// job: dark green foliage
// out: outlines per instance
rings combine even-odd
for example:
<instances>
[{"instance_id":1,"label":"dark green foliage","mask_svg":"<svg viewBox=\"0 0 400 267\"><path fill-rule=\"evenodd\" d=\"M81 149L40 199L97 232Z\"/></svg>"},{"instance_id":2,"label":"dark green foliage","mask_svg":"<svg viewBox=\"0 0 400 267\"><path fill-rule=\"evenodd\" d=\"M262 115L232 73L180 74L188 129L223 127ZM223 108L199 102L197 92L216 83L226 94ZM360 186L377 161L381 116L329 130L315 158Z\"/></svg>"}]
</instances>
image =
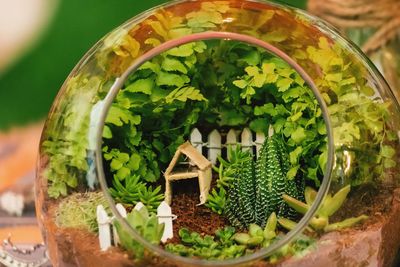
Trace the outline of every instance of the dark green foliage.
<instances>
[{"instance_id":1,"label":"dark green foliage","mask_svg":"<svg viewBox=\"0 0 400 267\"><path fill-rule=\"evenodd\" d=\"M242 43L222 41L208 41L186 44L166 52L145 63L134 73L129 78L119 93L108 115L104 135L104 158L109 164L109 170L121 180L133 175L139 175L142 181L153 183L161 176L161 171L167 166L177 147L186 140L195 125L217 127L221 126L238 127L249 126L253 131L266 132L270 123L289 145L289 151L298 146L308 146L309 150L296 154L291 172L294 178L298 171L300 158L308 159L320 154L320 145L326 141L315 136L316 130L312 128L322 121L319 110L311 91L297 73L285 62L257 48ZM222 211L217 205L223 205L223 194L217 190L210 196L215 198L214 210ZM322 173L316 164L317 171L312 179L316 179ZM230 184L225 180L220 178L220 184ZM311 145L310 141L320 140ZM302 178L305 173L298 173ZM269 103L260 107L265 101ZM308 121L308 128L304 125Z\"/></svg>"}]
</instances>

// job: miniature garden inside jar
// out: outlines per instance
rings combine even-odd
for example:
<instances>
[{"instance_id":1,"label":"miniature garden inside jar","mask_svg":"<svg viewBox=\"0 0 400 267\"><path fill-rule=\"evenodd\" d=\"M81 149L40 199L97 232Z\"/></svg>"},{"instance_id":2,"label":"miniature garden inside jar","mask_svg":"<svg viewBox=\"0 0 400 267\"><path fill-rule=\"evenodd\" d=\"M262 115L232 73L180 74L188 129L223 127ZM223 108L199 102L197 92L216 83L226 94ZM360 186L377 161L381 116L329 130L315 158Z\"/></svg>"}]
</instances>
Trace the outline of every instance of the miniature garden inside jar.
<instances>
[{"instance_id":1,"label":"miniature garden inside jar","mask_svg":"<svg viewBox=\"0 0 400 267\"><path fill-rule=\"evenodd\" d=\"M202 265L217 266L238 264L257 260L256 265L282 264L355 266L371 260L371 250L388 266L393 260L398 229L392 222L400 209L396 196L398 189L400 107L384 79L366 57L322 21L298 10L259 0L203 1L174 1L147 11L117 28L98 42L83 58L67 78L50 111L41 139L36 184L36 208L52 264L56 266L163 266L181 264L185 266ZM382 242L365 242L365 235L375 236L382 228Z\"/></svg>"},{"instance_id":2,"label":"miniature garden inside jar","mask_svg":"<svg viewBox=\"0 0 400 267\"><path fill-rule=\"evenodd\" d=\"M238 258L243 262L269 255L272 262L278 259L287 247L283 246L295 236L290 251L303 250L313 244L313 229L305 228L318 207L329 185L329 175L332 164L332 149L328 145L330 130L326 107L314 84L301 67L277 48L251 37L224 33L194 35L161 45L138 60L113 86L104 101L98 102L104 107L103 118L102 140L98 148L98 176L118 220L114 225L120 244L133 257L139 259L150 255L137 241L160 246L155 251L181 262L223 264L239 263ZM328 214L311 220L316 228L328 227ZM345 188L334 196L336 202L343 202L349 190ZM364 219L358 217L352 224Z\"/></svg>"}]
</instances>

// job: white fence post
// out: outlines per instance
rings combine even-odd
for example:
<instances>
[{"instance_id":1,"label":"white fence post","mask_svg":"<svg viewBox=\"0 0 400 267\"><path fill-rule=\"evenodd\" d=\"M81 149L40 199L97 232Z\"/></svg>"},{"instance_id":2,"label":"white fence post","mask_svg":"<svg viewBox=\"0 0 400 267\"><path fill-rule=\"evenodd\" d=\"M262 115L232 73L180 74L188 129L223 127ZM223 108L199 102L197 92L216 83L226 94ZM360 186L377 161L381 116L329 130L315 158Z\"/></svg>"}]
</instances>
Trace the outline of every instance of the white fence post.
<instances>
[{"instance_id":1,"label":"white fence post","mask_svg":"<svg viewBox=\"0 0 400 267\"><path fill-rule=\"evenodd\" d=\"M221 154L222 150L230 146L240 145L244 151L248 151L253 153L253 147L257 148L256 149L256 155L257 157L265 140L265 134L261 132L256 132L256 137L253 141L253 132L248 128L244 128L241 132L237 130L233 129L229 130L226 136L226 140L224 144L222 144L222 139L221 135L218 130L214 129L208 136L208 142L204 143L202 140L202 135L198 128L194 128L190 135L190 141L193 145L199 152L203 154L203 147L206 146L207 150L204 155L215 165L217 161L217 156ZM239 134L241 136L238 138Z\"/></svg>"},{"instance_id":2,"label":"white fence post","mask_svg":"<svg viewBox=\"0 0 400 267\"><path fill-rule=\"evenodd\" d=\"M256 142L255 140L256 148L257 155L258 157L261 149L261 148L265 141L265 134L261 132L262 133L256 133Z\"/></svg>"},{"instance_id":3,"label":"white fence post","mask_svg":"<svg viewBox=\"0 0 400 267\"><path fill-rule=\"evenodd\" d=\"M121 216L124 218L128 217L127 216L127 213L125 208L121 203L117 203L116 206L116 208ZM116 245L120 244L120 240L116 229L117 228L113 227L113 236L114 246L118 246Z\"/></svg>"},{"instance_id":4,"label":"white fence post","mask_svg":"<svg viewBox=\"0 0 400 267\"><path fill-rule=\"evenodd\" d=\"M217 156L221 154L222 145L221 142L221 137L220 133L216 130L214 130L209 134L208 139L208 159L213 163L211 164L216 164L217 160Z\"/></svg>"},{"instance_id":5,"label":"white fence post","mask_svg":"<svg viewBox=\"0 0 400 267\"><path fill-rule=\"evenodd\" d=\"M191 133L190 138L190 142L202 155L202 151L203 145L202 136L200 132L196 127Z\"/></svg>"},{"instance_id":6,"label":"white fence post","mask_svg":"<svg viewBox=\"0 0 400 267\"><path fill-rule=\"evenodd\" d=\"M176 216L172 214L172 210L170 206L164 201L163 200L159 206L158 205L157 212L158 222L159 224L164 223L164 231L161 240L164 244L168 239L173 238L173 225L172 221L177 218L176 217Z\"/></svg>"},{"instance_id":7,"label":"white fence post","mask_svg":"<svg viewBox=\"0 0 400 267\"><path fill-rule=\"evenodd\" d=\"M234 129L230 129L228 132L226 139L226 146L228 149L230 145L233 149L234 147L234 146L238 144L237 139L236 131ZM228 153L229 149L227 152L227 159L230 160L230 154Z\"/></svg>"},{"instance_id":8,"label":"white fence post","mask_svg":"<svg viewBox=\"0 0 400 267\"><path fill-rule=\"evenodd\" d=\"M102 251L106 251L111 245L111 233L110 228L111 218L110 218L102 205L98 205L97 208L97 219L99 231L99 242L101 250Z\"/></svg>"},{"instance_id":9,"label":"white fence post","mask_svg":"<svg viewBox=\"0 0 400 267\"><path fill-rule=\"evenodd\" d=\"M249 128L245 128L242 133L241 136L241 140L242 150L244 151L248 151L251 153L253 153L252 146L253 148L253 140L252 133Z\"/></svg>"}]
</instances>

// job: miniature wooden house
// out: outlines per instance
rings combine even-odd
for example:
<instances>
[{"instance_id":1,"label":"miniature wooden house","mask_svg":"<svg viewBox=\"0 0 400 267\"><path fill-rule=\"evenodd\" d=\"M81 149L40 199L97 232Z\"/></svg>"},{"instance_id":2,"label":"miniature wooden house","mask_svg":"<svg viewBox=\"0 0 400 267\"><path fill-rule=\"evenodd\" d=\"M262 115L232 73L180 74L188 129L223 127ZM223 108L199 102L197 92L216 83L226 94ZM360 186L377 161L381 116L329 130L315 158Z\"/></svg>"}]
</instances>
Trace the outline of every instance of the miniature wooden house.
<instances>
[{"instance_id":1,"label":"miniature wooden house","mask_svg":"<svg viewBox=\"0 0 400 267\"><path fill-rule=\"evenodd\" d=\"M164 174L166 183L165 196L165 201L171 206L172 193L172 189L171 184L173 181L185 179L197 178L199 182L200 196L200 201L199 205L203 204L206 202L209 192L211 183L212 175L212 168L211 170L212 163L205 158L196 148L192 146L190 142L187 142L179 146L174 156ZM177 166L178 161L181 155L186 156L190 163L188 167L182 169Z\"/></svg>"}]
</instances>

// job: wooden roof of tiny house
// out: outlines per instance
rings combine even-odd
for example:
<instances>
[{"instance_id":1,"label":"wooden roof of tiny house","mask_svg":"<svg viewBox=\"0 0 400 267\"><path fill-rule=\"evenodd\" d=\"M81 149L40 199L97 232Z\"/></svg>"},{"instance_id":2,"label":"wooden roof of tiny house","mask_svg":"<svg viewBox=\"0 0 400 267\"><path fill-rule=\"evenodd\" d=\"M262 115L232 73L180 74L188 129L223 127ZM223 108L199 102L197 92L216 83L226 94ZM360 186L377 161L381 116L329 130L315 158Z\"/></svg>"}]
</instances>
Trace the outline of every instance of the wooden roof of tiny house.
<instances>
[{"instance_id":1,"label":"wooden roof of tiny house","mask_svg":"<svg viewBox=\"0 0 400 267\"><path fill-rule=\"evenodd\" d=\"M211 168L212 164L212 163L205 158L195 147L193 147L191 143L187 141L183 145L179 146L172 159L168 167L165 172L165 177L169 176L172 172L179 159L179 156L183 154L184 155L194 163L199 169L199 170L203 171L209 168Z\"/></svg>"}]
</instances>

